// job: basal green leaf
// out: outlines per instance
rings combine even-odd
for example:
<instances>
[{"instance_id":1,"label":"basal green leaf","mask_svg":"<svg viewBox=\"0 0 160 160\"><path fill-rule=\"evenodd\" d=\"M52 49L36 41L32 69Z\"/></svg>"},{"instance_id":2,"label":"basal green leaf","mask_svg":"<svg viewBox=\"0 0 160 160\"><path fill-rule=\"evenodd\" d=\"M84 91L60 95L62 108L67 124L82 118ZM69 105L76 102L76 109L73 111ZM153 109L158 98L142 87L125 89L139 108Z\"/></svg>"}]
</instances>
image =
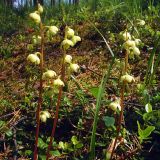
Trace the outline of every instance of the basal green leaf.
<instances>
[{"instance_id":1,"label":"basal green leaf","mask_svg":"<svg viewBox=\"0 0 160 160\"><path fill-rule=\"evenodd\" d=\"M109 127L114 126L115 121L114 117L105 116L104 118L103 116L103 121L104 121L106 126Z\"/></svg>"}]
</instances>

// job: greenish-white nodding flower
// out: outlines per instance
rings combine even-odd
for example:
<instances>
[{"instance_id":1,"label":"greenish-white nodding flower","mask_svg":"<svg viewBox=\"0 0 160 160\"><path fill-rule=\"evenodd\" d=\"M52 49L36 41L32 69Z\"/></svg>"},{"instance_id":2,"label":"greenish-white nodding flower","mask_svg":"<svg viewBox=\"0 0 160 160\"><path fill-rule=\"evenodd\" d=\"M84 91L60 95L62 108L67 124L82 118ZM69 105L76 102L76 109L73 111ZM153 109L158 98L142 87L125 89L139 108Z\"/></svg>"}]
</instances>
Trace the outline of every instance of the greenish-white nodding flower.
<instances>
[{"instance_id":1,"label":"greenish-white nodding flower","mask_svg":"<svg viewBox=\"0 0 160 160\"><path fill-rule=\"evenodd\" d=\"M123 40L126 41L130 39L131 39L131 34L130 33L125 31L122 35Z\"/></svg>"},{"instance_id":2,"label":"greenish-white nodding flower","mask_svg":"<svg viewBox=\"0 0 160 160\"><path fill-rule=\"evenodd\" d=\"M34 20L37 24L41 22L41 20L40 15L36 12L32 12L34 13L30 13L29 16L30 17Z\"/></svg>"},{"instance_id":3,"label":"greenish-white nodding flower","mask_svg":"<svg viewBox=\"0 0 160 160\"><path fill-rule=\"evenodd\" d=\"M42 76L42 78L46 80L49 79L53 78L57 75L55 71L51 70L47 70L49 71L44 72Z\"/></svg>"},{"instance_id":4,"label":"greenish-white nodding flower","mask_svg":"<svg viewBox=\"0 0 160 160\"><path fill-rule=\"evenodd\" d=\"M50 26L49 29L49 33L53 35L57 34L58 30L59 29L55 26Z\"/></svg>"},{"instance_id":5,"label":"greenish-white nodding flower","mask_svg":"<svg viewBox=\"0 0 160 160\"><path fill-rule=\"evenodd\" d=\"M82 40L81 39L79 36L73 36L72 39L71 39L74 45L78 42Z\"/></svg>"},{"instance_id":6,"label":"greenish-white nodding flower","mask_svg":"<svg viewBox=\"0 0 160 160\"><path fill-rule=\"evenodd\" d=\"M68 50L71 45L73 48L74 45L72 41L68 39L64 39L61 44L62 48L67 50L67 48Z\"/></svg>"},{"instance_id":7,"label":"greenish-white nodding flower","mask_svg":"<svg viewBox=\"0 0 160 160\"><path fill-rule=\"evenodd\" d=\"M135 80L133 76L127 74L122 76L121 77L121 81L123 82L130 83L135 82Z\"/></svg>"},{"instance_id":8,"label":"greenish-white nodding flower","mask_svg":"<svg viewBox=\"0 0 160 160\"><path fill-rule=\"evenodd\" d=\"M58 77L55 81L54 79L54 85L59 87L60 86L65 86L63 81Z\"/></svg>"},{"instance_id":9,"label":"greenish-white nodding flower","mask_svg":"<svg viewBox=\"0 0 160 160\"><path fill-rule=\"evenodd\" d=\"M70 38L74 36L74 30L68 27L66 27L66 34L67 38Z\"/></svg>"},{"instance_id":10,"label":"greenish-white nodding flower","mask_svg":"<svg viewBox=\"0 0 160 160\"><path fill-rule=\"evenodd\" d=\"M135 41L131 40L128 40L124 43L125 47L134 47L136 45Z\"/></svg>"},{"instance_id":11,"label":"greenish-white nodding flower","mask_svg":"<svg viewBox=\"0 0 160 160\"><path fill-rule=\"evenodd\" d=\"M132 51L134 55L139 56L140 55L140 51L138 47L137 49L136 45L135 47L133 47Z\"/></svg>"},{"instance_id":12,"label":"greenish-white nodding flower","mask_svg":"<svg viewBox=\"0 0 160 160\"><path fill-rule=\"evenodd\" d=\"M35 54L29 54L27 58L28 61L32 63L37 64L37 65L40 64L40 60L38 56Z\"/></svg>"},{"instance_id":13,"label":"greenish-white nodding flower","mask_svg":"<svg viewBox=\"0 0 160 160\"><path fill-rule=\"evenodd\" d=\"M43 13L43 8L39 2L38 4L38 11L39 13Z\"/></svg>"},{"instance_id":14,"label":"greenish-white nodding flower","mask_svg":"<svg viewBox=\"0 0 160 160\"><path fill-rule=\"evenodd\" d=\"M116 111L118 108L121 112L120 99L118 99L114 101L109 104L109 108L110 108L114 111Z\"/></svg>"},{"instance_id":15,"label":"greenish-white nodding flower","mask_svg":"<svg viewBox=\"0 0 160 160\"><path fill-rule=\"evenodd\" d=\"M78 64L74 64L72 62L70 65L70 70L74 72L78 72L79 68L80 68Z\"/></svg>"},{"instance_id":16,"label":"greenish-white nodding flower","mask_svg":"<svg viewBox=\"0 0 160 160\"><path fill-rule=\"evenodd\" d=\"M72 61L72 56L70 55L66 55L65 58L64 62L65 60L65 62L70 64Z\"/></svg>"},{"instance_id":17,"label":"greenish-white nodding flower","mask_svg":"<svg viewBox=\"0 0 160 160\"><path fill-rule=\"evenodd\" d=\"M40 114L40 120L45 123L47 120L47 118L50 118L51 116L49 112L47 111L41 111Z\"/></svg>"}]
</instances>

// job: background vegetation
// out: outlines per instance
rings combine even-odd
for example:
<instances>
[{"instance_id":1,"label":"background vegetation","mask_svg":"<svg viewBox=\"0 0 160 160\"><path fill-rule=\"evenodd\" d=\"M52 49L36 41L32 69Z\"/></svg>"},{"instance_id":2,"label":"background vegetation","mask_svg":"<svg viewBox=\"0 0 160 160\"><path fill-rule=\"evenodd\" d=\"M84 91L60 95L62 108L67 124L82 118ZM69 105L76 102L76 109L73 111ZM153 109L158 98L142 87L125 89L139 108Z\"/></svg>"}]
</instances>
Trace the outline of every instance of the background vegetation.
<instances>
[{"instance_id":1,"label":"background vegetation","mask_svg":"<svg viewBox=\"0 0 160 160\"><path fill-rule=\"evenodd\" d=\"M69 159L73 160L84 159L89 160L91 149L90 143L94 132L92 129L95 117L97 113L97 127L95 131L95 154L94 159L107 159L107 154L112 144L111 142L116 136L116 130L119 111L114 112L107 106L121 94L119 81L121 73L121 68L117 67L115 58L123 62L125 55L119 33L128 29L135 36L142 40L140 47L141 55L129 61L130 74L134 75L136 82L127 87L124 96L124 117L120 134L119 145L115 150L113 159L127 159L148 160L150 159L159 160L160 150L160 76L159 60L160 62L159 46L160 32L159 17L160 3L158 0L77 0L70 1L54 0L47 1L41 0L38 2L44 5L44 12L42 16L43 22L47 25L56 25L59 29L59 33L54 40L45 43L45 49L47 66L55 70L59 71L62 52L60 48L60 43L64 34L65 26L70 26L83 40L68 51L80 66L80 73L71 75L64 89L64 92L60 109L58 123L52 150L53 159ZM36 110L38 95L38 84L37 79L39 73L35 66L29 66L26 60L28 53L33 53L41 48L37 45L32 45L32 35L36 33L37 29L35 25L29 18L29 13L33 12L37 6L37 0L28 1L22 6L14 7L14 1L10 0L2 0L0 3L0 102L0 159L7 159L11 158L18 159L33 159L33 153L35 137L36 123L36 118L35 114ZM48 118L46 123L41 123L38 143L39 159L45 159L46 152L50 137L52 126L52 118ZM53 97L53 103L51 103L49 95L44 95L43 109L49 111L54 119L56 106L56 101L57 96ZM137 26L137 19L144 20L145 26Z\"/></svg>"}]
</instances>

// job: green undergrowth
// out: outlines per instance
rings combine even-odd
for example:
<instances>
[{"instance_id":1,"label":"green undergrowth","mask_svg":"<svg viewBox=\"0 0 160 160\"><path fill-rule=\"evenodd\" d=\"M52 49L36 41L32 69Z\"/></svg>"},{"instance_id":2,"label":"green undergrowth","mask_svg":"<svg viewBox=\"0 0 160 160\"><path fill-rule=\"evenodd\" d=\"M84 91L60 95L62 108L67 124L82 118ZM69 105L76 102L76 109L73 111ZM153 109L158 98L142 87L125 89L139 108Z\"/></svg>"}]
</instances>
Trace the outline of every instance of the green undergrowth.
<instances>
[{"instance_id":1,"label":"green undergrowth","mask_svg":"<svg viewBox=\"0 0 160 160\"><path fill-rule=\"evenodd\" d=\"M134 36L140 38L142 42L139 47L141 52L140 56L129 59L129 74L134 75L136 82L130 86L126 86L124 105L124 120L118 141L120 144L115 151L118 158L126 159L127 155L131 159L151 159L158 160L160 152L159 141L160 143L160 108L159 65L160 58L159 53L159 39L160 35L159 16L159 5L154 5L148 2L148 6L142 1L124 1L116 0L112 1L104 0L98 3L97 10L94 12L90 5L84 3L80 3L80 7L65 5L64 4L51 8L46 6L42 18L46 25L55 25L59 27L60 34L53 40L46 41L44 50L47 54L45 57L47 68L53 68L60 73L59 65L62 54L60 47L60 43L62 39L65 26L68 25L74 29L83 40L68 51L74 57L74 62L80 64L80 74L75 73L67 79L67 84L63 89L64 94L61 99L61 103L56 133L52 145L51 153L54 158L73 160L88 160L92 155L96 159L107 159L107 152L112 140L116 137L116 130L119 111L113 112L108 106L115 98L120 96L120 83L121 69L125 55L119 33L127 28ZM38 102L38 93L39 85L38 81L39 71L35 65L29 66L26 60L27 55L40 50L40 46L32 44L31 37L39 31L32 21L31 23L27 15L35 9L13 10L1 6L0 11L0 32L2 35L0 38L0 100L0 135L2 135L2 141L0 141L0 159L6 156L11 157L15 156L29 158L33 158L33 154L36 124L35 112ZM50 116L45 123L41 121L40 132L38 141L39 155L40 160L46 159L46 152L49 143L53 120ZM53 97L53 102L51 103L50 94L43 94L43 108L51 113L51 117L55 117L56 103L57 95ZM141 27L137 25L137 19L141 19L145 21L145 25ZM112 57L122 59L119 61L111 61ZM14 142L16 135L17 145ZM8 146L5 151L4 144ZM121 63L121 67L116 65ZM90 157L90 150L92 154Z\"/></svg>"}]
</instances>

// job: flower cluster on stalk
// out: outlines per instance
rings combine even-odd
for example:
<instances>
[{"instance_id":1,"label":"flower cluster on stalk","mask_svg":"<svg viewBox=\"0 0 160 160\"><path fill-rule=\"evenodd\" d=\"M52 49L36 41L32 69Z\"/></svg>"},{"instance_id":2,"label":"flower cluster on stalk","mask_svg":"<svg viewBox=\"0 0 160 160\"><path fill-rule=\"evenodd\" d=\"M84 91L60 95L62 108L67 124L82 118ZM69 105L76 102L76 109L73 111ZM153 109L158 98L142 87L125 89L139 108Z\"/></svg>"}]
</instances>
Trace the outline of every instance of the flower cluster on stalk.
<instances>
[{"instance_id":1,"label":"flower cluster on stalk","mask_svg":"<svg viewBox=\"0 0 160 160\"><path fill-rule=\"evenodd\" d=\"M67 26L66 26L65 30L65 34L64 39L61 44L61 47L63 50L67 50L71 47L75 46L77 42L81 41L81 38L79 36L75 35L75 34L74 30ZM75 63L72 63L72 56L70 55L65 55L64 62L68 64L69 64L69 70L72 72L78 72L79 68L79 65Z\"/></svg>"},{"instance_id":2,"label":"flower cluster on stalk","mask_svg":"<svg viewBox=\"0 0 160 160\"><path fill-rule=\"evenodd\" d=\"M123 45L123 48L128 52L129 58L134 58L134 56L139 56L140 55L140 51L138 47L140 45L141 41L140 39L137 39L131 36L131 34L129 32L125 31L122 35L123 40L125 41Z\"/></svg>"},{"instance_id":3,"label":"flower cluster on stalk","mask_svg":"<svg viewBox=\"0 0 160 160\"><path fill-rule=\"evenodd\" d=\"M61 76L57 74L54 70L50 69L47 69L43 68L42 77L41 76L43 83L44 94L48 94L48 96L53 96L53 95L58 93L60 87L64 87L65 85L61 78ZM56 26L43 26L42 22L41 15L43 12L43 8L39 3L38 5L38 9L35 11L29 14L29 16L37 26L38 24L41 29L41 33L42 31L44 35L45 36L49 38L57 34L59 30ZM61 43L61 47L63 50L64 51L68 50L69 48L75 46L77 42L81 41L81 38L75 34L74 30L67 26L65 29L65 34L64 39ZM78 72L79 69L79 65L73 62L72 56L67 54L64 54L64 64L68 66L69 70L72 72ZM41 62L42 58L43 60L42 53L38 52L33 53L35 54L32 53L27 56L27 61L35 65L42 65L40 64L44 62ZM33 45L37 45L42 43L42 32L40 35L36 35L38 34L32 36L32 43ZM40 119L42 122L46 122L47 118L50 118L51 114L47 111L41 111L40 114Z\"/></svg>"}]
</instances>

